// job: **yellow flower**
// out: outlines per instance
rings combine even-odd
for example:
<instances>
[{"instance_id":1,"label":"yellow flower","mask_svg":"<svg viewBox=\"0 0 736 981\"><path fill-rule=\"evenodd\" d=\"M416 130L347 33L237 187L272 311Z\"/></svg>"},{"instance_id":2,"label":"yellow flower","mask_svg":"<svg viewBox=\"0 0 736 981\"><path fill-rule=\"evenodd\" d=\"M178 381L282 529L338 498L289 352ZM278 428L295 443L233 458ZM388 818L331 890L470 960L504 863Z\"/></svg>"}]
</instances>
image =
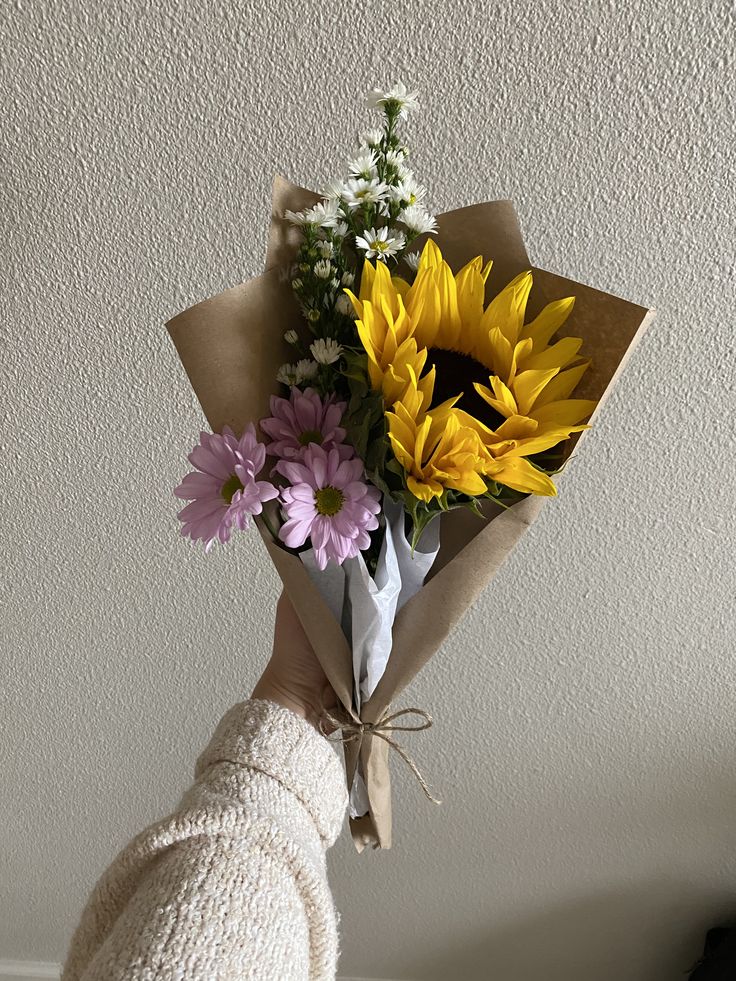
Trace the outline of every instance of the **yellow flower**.
<instances>
[{"instance_id":1,"label":"yellow flower","mask_svg":"<svg viewBox=\"0 0 736 981\"><path fill-rule=\"evenodd\" d=\"M442 495L445 489L455 490L470 496L483 495L487 489L483 475L485 467L494 464L475 429L461 422L461 414L453 410L452 401L425 413L421 412L422 395L415 382L407 392L405 398L394 405L394 410L386 413L389 429L389 437L395 456L406 472L407 488L419 499L426 502Z\"/></svg>"},{"instance_id":2,"label":"yellow flower","mask_svg":"<svg viewBox=\"0 0 736 981\"><path fill-rule=\"evenodd\" d=\"M591 414L596 402L569 398L590 363L579 359L581 338L568 337L549 344L572 310L574 297L550 302L530 324L523 323L532 283L532 272L521 273L485 306L485 284L492 265L477 257L454 275L435 243L429 240L423 251L413 285L391 276L385 263L365 263L359 297L349 294L357 315L356 327L367 356L371 385L384 396L393 451L406 471L408 488L423 501L442 494L444 487L478 495L481 475L524 493L555 494L554 483L525 458L551 448L587 426L580 423Z\"/></svg>"}]
</instances>

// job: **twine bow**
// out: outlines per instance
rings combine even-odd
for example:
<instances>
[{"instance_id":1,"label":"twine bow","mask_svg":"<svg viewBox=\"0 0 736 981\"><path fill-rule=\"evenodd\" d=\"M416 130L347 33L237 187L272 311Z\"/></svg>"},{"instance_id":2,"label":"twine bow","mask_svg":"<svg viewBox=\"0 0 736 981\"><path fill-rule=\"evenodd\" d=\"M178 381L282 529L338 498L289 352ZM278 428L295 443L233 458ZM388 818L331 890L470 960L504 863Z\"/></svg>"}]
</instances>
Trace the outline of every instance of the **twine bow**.
<instances>
[{"instance_id":1,"label":"twine bow","mask_svg":"<svg viewBox=\"0 0 736 981\"><path fill-rule=\"evenodd\" d=\"M416 778L427 798L436 805L442 802L433 796L417 764L406 751L390 734L397 731L410 732L425 731L433 726L433 718L425 711L415 707L408 707L389 715L385 714L374 723L362 722L353 718L344 716L340 718L323 707L319 725L320 731L329 741L347 743L357 741L361 743L365 735L375 736L384 740L406 763ZM396 720L406 716L417 716L422 722L416 725L395 725ZM341 732L330 735L324 728L328 724Z\"/></svg>"}]
</instances>

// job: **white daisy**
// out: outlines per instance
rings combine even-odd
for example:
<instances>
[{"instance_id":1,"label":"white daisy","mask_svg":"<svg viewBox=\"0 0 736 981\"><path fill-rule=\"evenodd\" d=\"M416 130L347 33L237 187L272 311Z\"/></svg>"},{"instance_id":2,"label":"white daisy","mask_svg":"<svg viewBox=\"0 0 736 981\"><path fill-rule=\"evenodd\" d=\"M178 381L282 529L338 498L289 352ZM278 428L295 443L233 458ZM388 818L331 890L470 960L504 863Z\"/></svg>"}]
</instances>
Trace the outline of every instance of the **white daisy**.
<instances>
[{"instance_id":1,"label":"white daisy","mask_svg":"<svg viewBox=\"0 0 736 981\"><path fill-rule=\"evenodd\" d=\"M402 201L406 201L407 204L418 204L426 198L427 194L427 188L414 179L414 175L408 171L403 176L400 182L400 186L403 194Z\"/></svg>"},{"instance_id":2,"label":"white daisy","mask_svg":"<svg viewBox=\"0 0 736 981\"><path fill-rule=\"evenodd\" d=\"M400 117L404 117L408 112L418 109L418 94L408 92L405 85L399 82L389 89L382 90L375 87L368 95L368 108L384 107L388 105L398 106Z\"/></svg>"},{"instance_id":3,"label":"white daisy","mask_svg":"<svg viewBox=\"0 0 736 981\"><path fill-rule=\"evenodd\" d=\"M410 169L403 165L399 165L395 167L395 172L398 178L402 182L406 182L413 179L413 174Z\"/></svg>"},{"instance_id":4,"label":"white daisy","mask_svg":"<svg viewBox=\"0 0 736 981\"><path fill-rule=\"evenodd\" d=\"M349 231L349 227L345 221L339 221L335 226L333 230L333 238L343 239L347 235Z\"/></svg>"},{"instance_id":5,"label":"white daisy","mask_svg":"<svg viewBox=\"0 0 736 981\"><path fill-rule=\"evenodd\" d=\"M314 265L313 269L315 276L321 279L328 279L332 276L333 268L328 259L320 259Z\"/></svg>"},{"instance_id":6,"label":"white daisy","mask_svg":"<svg viewBox=\"0 0 736 981\"><path fill-rule=\"evenodd\" d=\"M346 294L342 293L338 298L335 305L335 309L341 314L345 316L353 316L353 307L350 300Z\"/></svg>"},{"instance_id":7,"label":"white daisy","mask_svg":"<svg viewBox=\"0 0 736 981\"><path fill-rule=\"evenodd\" d=\"M421 256L419 251L413 251L415 252L406 253L402 258L406 265L415 272L417 271Z\"/></svg>"},{"instance_id":8,"label":"white daisy","mask_svg":"<svg viewBox=\"0 0 736 981\"><path fill-rule=\"evenodd\" d=\"M352 210L366 204L379 202L387 190L387 185L381 182L376 178L369 180L360 178L348 180L345 186L343 198L346 205Z\"/></svg>"},{"instance_id":9,"label":"white daisy","mask_svg":"<svg viewBox=\"0 0 736 981\"><path fill-rule=\"evenodd\" d=\"M366 230L362 236L356 236L356 247L364 250L368 259L376 257L385 260L399 252L405 246L405 237L403 233L387 227L377 229L373 228Z\"/></svg>"},{"instance_id":10,"label":"white daisy","mask_svg":"<svg viewBox=\"0 0 736 981\"><path fill-rule=\"evenodd\" d=\"M354 284L355 277L353 272L346 270L342 276L342 285L349 287Z\"/></svg>"},{"instance_id":11,"label":"white daisy","mask_svg":"<svg viewBox=\"0 0 736 981\"><path fill-rule=\"evenodd\" d=\"M344 189L344 182L339 179L333 179L328 184L324 190L322 195L325 200L341 199Z\"/></svg>"},{"instance_id":12,"label":"white daisy","mask_svg":"<svg viewBox=\"0 0 736 981\"><path fill-rule=\"evenodd\" d=\"M294 364L287 364L282 365L277 372L276 379L279 383L289 386L296 384L297 372L297 366Z\"/></svg>"},{"instance_id":13,"label":"white daisy","mask_svg":"<svg viewBox=\"0 0 736 981\"><path fill-rule=\"evenodd\" d=\"M334 339L329 338L327 339L318 339L310 345L310 351L315 361L320 364L327 365L332 364L340 358L343 352L343 347Z\"/></svg>"},{"instance_id":14,"label":"white daisy","mask_svg":"<svg viewBox=\"0 0 736 981\"><path fill-rule=\"evenodd\" d=\"M295 212L288 209L284 211L284 218L288 221L295 225L302 226L310 223L304 211Z\"/></svg>"},{"instance_id":15,"label":"white daisy","mask_svg":"<svg viewBox=\"0 0 736 981\"><path fill-rule=\"evenodd\" d=\"M383 138L383 130L376 128L366 132L361 135L360 140L361 143L369 147L375 147L379 145Z\"/></svg>"},{"instance_id":16,"label":"white daisy","mask_svg":"<svg viewBox=\"0 0 736 981\"><path fill-rule=\"evenodd\" d=\"M323 201L319 202L307 211L305 216L308 223L317 225L324 228L334 227L339 219L339 213L340 201L333 198L330 198Z\"/></svg>"},{"instance_id":17,"label":"white daisy","mask_svg":"<svg viewBox=\"0 0 736 981\"><path fill-rule=\"evenodd\" d=\"M308 359L302 359L295 364L296 382L297 386L305 381L312 380L317 374L319 367L316 362Z\"/></svg>"},{"instance_id":18,"label":"white daisy","mask_svg":"<svg viewBox=\"0 0 736 981\"><path fill-rule=\"evenodd\" d=\"M412 205L401 212L398 219L403 222L413 234L435 233L437 228L437 223L435 218L419 205Z\"/></svg>"},{"instance_id":19,"label":"white daisy","mask_svg":"<svg viewBox=\"0 0 736 981\"><path fill-rule=\"evenodd\" d=\"M299 339L298 335L296 331L292 329L286 331L284 335L284 339L287 343L292 345L297 344Z\"/></svg>"},{"instance_id":20,"label":"white daisy","mask_svg":"<svg viewBox=\"0 0 736 981\"><path fill-rule=\"evenodd\" d=\"M349 175L367 180L378 177L377 166L377 162L375 154L372 150L366 150L348 163Z\"/></svg>"},{"instance_id":21,"label":"white daisy","mask_svg":"<svg viewBox=\"0 0 736 981\"><path fill-rule=\"evenodd\" d=\"M303 286L303 282L301 278L295 278L292 282L292 288L296 291L301 290Z\"/></svg>"},{"instance_id":22,"label":"white daisy","mask_svg":"<svg viewBox=\"0 0 736 981\"><path fill-rule=\"evenodd\" d=\"M332 243L326 240L324 240L316 243L315 247L320 254L324 258L331 258L333 254L333 248Z\"/></svg>"},{"instance_id":23,"label":"white daisy","mask_svg":"<svg viewBox=\"0 0 736 981\"><path fill-rule=\"evenodd\" d=\"M406 150L403 148L398 148L387 151L386 156L386 161L390 166L397 167L404 166L404 159L406 155Z\"/></svg>"}]
</instances>

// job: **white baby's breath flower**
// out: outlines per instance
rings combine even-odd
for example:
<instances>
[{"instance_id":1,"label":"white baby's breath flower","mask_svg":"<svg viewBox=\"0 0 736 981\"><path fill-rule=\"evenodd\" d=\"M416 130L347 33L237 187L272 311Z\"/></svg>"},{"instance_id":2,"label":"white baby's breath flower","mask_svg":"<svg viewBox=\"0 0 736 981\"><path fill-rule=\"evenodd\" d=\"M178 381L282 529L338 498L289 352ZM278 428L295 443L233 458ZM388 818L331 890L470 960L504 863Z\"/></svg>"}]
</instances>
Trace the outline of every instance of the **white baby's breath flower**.
<instances>
[{"instance_id":1,"label":"white baby's breath flower","mask_svg":"<svg viewBox=\"0 0 736 981\"><path fill-rule=\"evenodd\" d=\"M398 219L403 222L411 232L417 234L432 233L436 232L437 226L436 219L431 215L422 207L418 205L412 205L401 212Z\"/></svg>"},{"instance_id":2,"label":"white baby's breath flower","mask_svg":"<svg viewBox=\"0 0 736 981\"><path fill-rule=\"evenodd\" d=\"M316 248L317 250L323 258L328 258L332 257L333 253L333 247L331 241L324 240L316 243Z\"/></svg>"},{"instance_id":3,"label":"white baby's breath flower","mask_svg":"<svg viewBox=\"0 0 736 981\"><path fill-rule=\"evenodd\" d=\"M355 278L354 273L347 269L342 276L342 285L349 287L353 285Z\"/></svg>"},{"instance_id":4,"label":"white baby's breath flower","mask_svg":"<svg viewBox=\"0 0 736 981\"><path fill-rule=\"evenodd\" d=\"M366 204L378 203L387 191L387 185L376 178L369 180L359 178L348 180L345 186L343 197L345 204L352 210Z\"/></svg>"},{"instance_id":5,"label":"white baby's breath flower","mask_svg":"<svg viewBox=\"0 0 736 981\"><path fill-rule=\"evenodd\" d=\"M284 339L287 343L292 345L297 344L299 339L298 335L296 331L292 329L286 331L284 335Z\"/></svg>"},{"instance_id":6,"label":"white baby's breath flower","mask_svg":"<svg viewBox=\"0 0 736 981\"><path fill-rule=\"evenodd\" d=\"M343 239L347 235L349 231L349 227L345 221L339 221L335 226L333 230L333 238Z\"/></svg>"},{"instance_id":7,"label":"white baby's breath flower","mask_svg":"<svg viewBox=\"0 0 736 981\"><path fill-rule=\"evenodd\" d=\"M297 383L297 365L288 363L282 365L277 372L276 379L279 383L289 386L293 385Z\"/></svg>"},{"instance_id":8,"label":"white baby's breath flower","mask_svg":"<svg viewBox=\"0 0 736 981\"><path fill-rule=\"evenodd\" d=\"M314 265L313 270L316 277L323 279L327 279L331 277L333 268L328 259L320 259Z\"/></svg>"},{"instance_id":9,"label":"white baby's breath flower","mask_svg":"<svg viewBox=\"0 0 736 981\"><path fill-rule=\"evenodd\" d=\"M362 236L356 236L356 247L366 252L366 258L379 258L385 260L399 252L405 246L405 237L403 233L387 227L377 229L373 228L366 230Z\"/></svg>"},{"instance_id":10,"label":"white baby's breath flower","mask_svg":"<svg viewBox=\"0 0 736 981\"><path fill-rule=\"evenodd\" d=\"M341 356L343 352L343 347L335 340L331 338L325 339L319 338L310 345L310 352L317 363L324 365L334 364Z\"/></svg>"},{"instance_id":11,"label":"white baby's breath flower","mask_svg":"<svg viewBox=\"0 0 736 981\"><path fill-rule=\"evenodd\" d=\"M308 359L301 359L295 366L296 382L297 386L305 381L311 380L316 376L319 367L316 362Z\"/></svg>"},{"instance_id":12,"label":"white baby's breath flower","mask_svg":"<svg viewBox=\"0 0 736 981\"><path fill-rule=\"evenodd\" d=\"M340 205L339 200L332 198L319 202L307 211L305 216L308 223L317 225L324 228L334 227L339 219L339 209Z\"/></svg>"},{"instance_id":13,"label":"white baby's breath flower","mask_svg":"<svg viewBox=\"0 0 736 981\"><path fill-rule=\"evenodd\" d=\"M421 256L418 251L413 251L415 252L406 253L402 258L406 265L415 272L417 271Z\"/></svg>"},{"instance_id":14,"label":"white baby's breath flower","mask_svg":"<svg viewBox=\"0 0 736 981\"><path fill-rule=\"evenodd\" d=\"M346 294L342 293L338 298L335 305L335 309L341 314L345 316L353 316L353 307L349 298Z\"/></svg>"},{"instance_id":15,"label":"white baby's breath flower","mask_svg":"<svg viewBox=\"0 0 736 981\"><path fill-rule=\"evenodd\" d=\"M368 94L368 107L373 108L391 106L396 106L399 110L399 116L404 117L409 112L418 108L418 94L409 92L404 84L400 82L388 89L381 89L375 88Z\"/></svg>"},{"instance_id":16,"label":"white baby's breath flower","mask_svg":"<svg viewBox=\"0 0 736 981\"><path fill-rule=\"evenodd\" d=\"M291 223L298 226L302 226L310 223L306 216L306 212L302 211L296 212L289 209L284 211L284 218Z\"/></svg>"},{"instance_id":17,"label":"white baby's breath flower","mask_svg":"<svg viewBox=\"0 0 736 981\"><path fill-rule=\"evenodd\" d=\"M351 176L370 180L377 177L377 160L374 152L368 149L349 162L348 169Z\"/></svg>"},{"instance_id":18,"label":"white baby's breath flower","mask_svg":"<svg viewBox=\"0 0 736 981\"><path fill-rule=\"evenodd\" d=\"M362 134L360 138L361 143L369 147L377 147L381 142L383 138L383 130L376 128L367 131Z\"/></svg>"}]
</instances>

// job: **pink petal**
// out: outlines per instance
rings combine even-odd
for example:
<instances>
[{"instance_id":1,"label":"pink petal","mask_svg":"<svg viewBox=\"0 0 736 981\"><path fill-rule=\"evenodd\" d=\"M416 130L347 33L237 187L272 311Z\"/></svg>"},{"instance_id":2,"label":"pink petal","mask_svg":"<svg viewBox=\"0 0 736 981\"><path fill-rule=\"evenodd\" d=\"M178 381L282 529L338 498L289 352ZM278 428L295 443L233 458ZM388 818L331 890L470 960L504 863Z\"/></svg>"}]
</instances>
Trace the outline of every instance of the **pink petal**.
<instances>
[{"instance_id":1,"label":"pink petal","mask_svg":"<svg viewBox=\"0 0 736 981\"><path fill-rule=\"evenodd\" d=\"M279 537L289 548L297 548L304 544L310 533L310 523L306 521L296 519L285 522L279 531Z\"/></svg>"}]
</instances>

